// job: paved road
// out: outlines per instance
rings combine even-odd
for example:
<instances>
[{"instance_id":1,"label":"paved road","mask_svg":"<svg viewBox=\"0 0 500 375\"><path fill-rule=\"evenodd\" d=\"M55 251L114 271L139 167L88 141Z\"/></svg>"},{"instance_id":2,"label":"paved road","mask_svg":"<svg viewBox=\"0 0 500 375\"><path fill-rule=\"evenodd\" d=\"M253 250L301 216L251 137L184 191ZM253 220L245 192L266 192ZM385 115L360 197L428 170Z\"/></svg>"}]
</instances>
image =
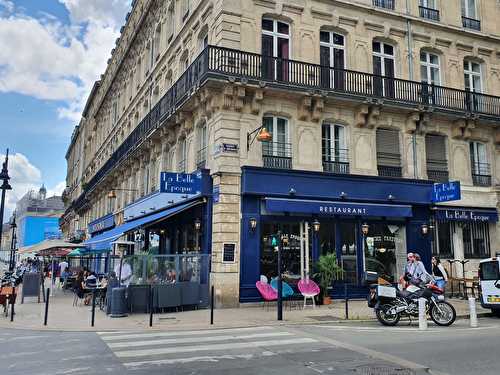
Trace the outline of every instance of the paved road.
<instances>
[{"instance_id":1,"label":"paved road","mask_svg":"<svg viewBox=\"0 0 500 375\"><path fill-rule=\"evenodd\" d=\"M500 341L500 319L481 319L479 329L469 329L464 321L459 321L451 328L441 328L430 326L428 332L419 332L417 327L401 326L393 328L380 327L376 324L367 323L362 326L332 324L225 329L175 332L161 332L151 331L133 332L65 333L44 331L4 330L0 331L0 361L3 374L15 375L132 374L142 375L171 374L333 374L398 375L415 374L408 367L424 372L417 364L430 367L434 374L498 374L497 348Z\"/></svg>"}]
</instances>

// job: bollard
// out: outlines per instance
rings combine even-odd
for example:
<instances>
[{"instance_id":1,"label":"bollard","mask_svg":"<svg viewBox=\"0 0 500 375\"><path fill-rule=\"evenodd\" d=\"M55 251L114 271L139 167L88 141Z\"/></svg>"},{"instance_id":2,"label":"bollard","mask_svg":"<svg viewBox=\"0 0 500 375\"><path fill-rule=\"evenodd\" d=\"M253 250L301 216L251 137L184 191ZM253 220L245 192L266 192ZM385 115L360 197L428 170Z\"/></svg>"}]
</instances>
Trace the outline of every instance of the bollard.
<instances>
[{"instance_id":1,"label":"bollard","mask_svg":"<svg viewBox=\"0 0 500 375\"><path fill-rule=\"evenodd\" d=\"M15 299L17 298L15 294L14 294L10 296L12 298L10 298L12 303L11 304L11 314L10 321L13 322L14 320L14 313L15 315L14 311Z\"/></svg>"},{"instance_id":2,"label":"bollard","mask_svg":"<svg viewBox=\"0 0 500 375\"><path fill-rule=\"evenodd\" d=\"M96 296L96 292L97 291L93 290L92 295L92 306L91 323L91 327L94 327L95 319L95 308Z\"/></svg>"},{"instance_id":3,"label":"bollard","mask_svg":"<svg viewBox=\"0 0 500 375\"><path fill-rule=\"evenodd\" d=\"M348 320L349 320L349 314L348 303L347 284L344 284L345 303L345 319Z\"/></svg>"},{"instance_id":4,"label":"bollard","mask_svg":"<svg viewBox=\"0 0 500 375\"><path fill-rule=\"evenodd\" d=\"M476 307L476 301L474 297L469 297L468 300L469 300L470 320L470 327L474 328L478 327L478 321Z\"/></svg>"},{"instance_id":5,"label":"bollard","mask_svg":"<svg viewBox=\"0 0 500 375\"><path fill-rule=\"evenodd\" d=\"M152 285L150 285L149 292L150 299L149 300L149 310L150 314L149 319L149 327L152 327L153 325L153 290Z\"/></svg>"},{"instance_id":6,"label":"bollard","mask_svg":"<svg viewBox=\"0 0 500 375\"><path fill-rule=\"evenodd\" d=\"M419 330L427 330L427 325L426 306L426 299L424 298L419 298L418 302L419 314Z\"/></svg>"},{"instance_id":7,"label":"bollard","mask_svg":"<svg viewBox=\"0 0 500 375\"><path fill-rule=\"evenodd\" d=\"M44 325L45 326L47 325L48 315L49 300L50 294L50 288L47 288L46 292L45 307Z\"/></svg>"},{"instance_id":8,"label":"bollard","mask_svg":"<svg viewBox=\"0 0 500 375\"><path fill-rule=\"evenodd\" d=\"M210 306L211 310L210 319L210 324L213 325L214 321L214 287L212 284L211 289L211 301Z\"/></svg>"}]
</instances>

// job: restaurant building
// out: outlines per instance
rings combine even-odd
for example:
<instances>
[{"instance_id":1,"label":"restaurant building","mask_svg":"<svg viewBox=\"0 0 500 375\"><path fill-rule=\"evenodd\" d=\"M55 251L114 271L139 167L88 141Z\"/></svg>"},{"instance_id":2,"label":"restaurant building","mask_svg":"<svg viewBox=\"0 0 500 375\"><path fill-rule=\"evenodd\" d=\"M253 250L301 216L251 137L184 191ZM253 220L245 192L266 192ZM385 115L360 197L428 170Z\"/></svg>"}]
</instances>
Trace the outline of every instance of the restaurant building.
<instances>
[{"instance_id":1,"label":"restaurant building","mask_svg":"<svg viewBox=\"0 0 500 375\"><path fill-rule=\"evenodd\" d=\"M500 7L494 2L469 0L465 9L460 1L437 2L312 0L304 1L262 0L221 2L206 0L136 0L99 83L94 86L68 151L67 210L60 224L69 237L74 228L108 229L87 240L90 247L122 236L141 244L134 247L151 251L180 253L197 251L210 255L210 282L216 287L218 305L231 306L260 298L254 284L262 276L276 276L276 254L268 239L279 230L288 238L284 254L284 276L291 281L314 272L314 261L323 253L336 252L352 294L363 294L362 280L366 270L374 270L393 281L401 274L407 251L418 251L428 267L432 253L459 259L489 256L498 249L498 182L500 131L500 39L495 36ZM203 188L199 194L169 198L161 187L161 174L183 178L202 174ZM461 182L461 199L437 204L432 198L433 184L451 181Z\"/></svg>"}]
</instances>

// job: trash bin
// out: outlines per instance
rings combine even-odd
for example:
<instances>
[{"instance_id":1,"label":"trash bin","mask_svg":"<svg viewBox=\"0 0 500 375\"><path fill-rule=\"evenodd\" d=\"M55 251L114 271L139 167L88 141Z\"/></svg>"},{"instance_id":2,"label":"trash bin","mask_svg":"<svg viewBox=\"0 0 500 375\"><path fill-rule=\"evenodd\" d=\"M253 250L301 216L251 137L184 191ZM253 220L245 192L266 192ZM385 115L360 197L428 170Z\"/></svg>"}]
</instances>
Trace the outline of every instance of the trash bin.
<instances>
[{"instance_id":1,"label":"trash bin","mask_svg":"<svg viewBox=\"0 0 500 375\"><path fill-rule=\"evenodd\" d=\"M111 298L111 317L114 318L124 317L127 316L126 292L126 287L118 287L112 289Z\"/></svg>"}]
</instances>

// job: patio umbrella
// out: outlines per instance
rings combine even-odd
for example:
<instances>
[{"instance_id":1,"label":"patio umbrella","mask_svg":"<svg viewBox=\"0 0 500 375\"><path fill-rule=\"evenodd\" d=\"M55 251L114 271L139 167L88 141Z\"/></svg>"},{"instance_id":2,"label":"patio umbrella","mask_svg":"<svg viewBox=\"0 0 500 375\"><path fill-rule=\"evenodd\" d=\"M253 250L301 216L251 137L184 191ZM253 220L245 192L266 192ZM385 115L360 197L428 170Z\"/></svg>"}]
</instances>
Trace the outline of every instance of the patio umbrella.
<instances>
[{"instance_id":1,"label":"patio umbrella","mask_svg":"<svg viewBox=\"0 0 500 375\"><path fill-rule=\"evenodd\" d=\"M53 248L51 249L46 249L42 250L37 253L40 256L47 256L60 257L67 256L71 251L71 249L57 248Z\"/></svg>"},{"instance_id":2,"label":"patio umbrella","mask_svg":"<svg viewBox=\"0 0 500 375\"><path fill-rule=\"evenodd\" d=\"M73 257L77 257L82 255L81 249L79 248L75 248L77 249L73 249L68 255L68 256Z\"/></svg>"},{"instance_id":3,"label":"patio umbrella","mask_svg":"<svg viewBox=\"0 0 500 375\"><path fill-rule=\"evenodd\" d=\"M27 253L36 253L47 252L54 249L68 249L79 248L83 245L68 242L61 240L45 240L34 245L20 248L19 251L20 254ZM52 254L47 254L50 255Z\"/></svg>"}]
</instances>

